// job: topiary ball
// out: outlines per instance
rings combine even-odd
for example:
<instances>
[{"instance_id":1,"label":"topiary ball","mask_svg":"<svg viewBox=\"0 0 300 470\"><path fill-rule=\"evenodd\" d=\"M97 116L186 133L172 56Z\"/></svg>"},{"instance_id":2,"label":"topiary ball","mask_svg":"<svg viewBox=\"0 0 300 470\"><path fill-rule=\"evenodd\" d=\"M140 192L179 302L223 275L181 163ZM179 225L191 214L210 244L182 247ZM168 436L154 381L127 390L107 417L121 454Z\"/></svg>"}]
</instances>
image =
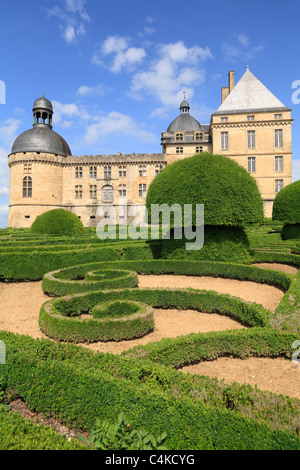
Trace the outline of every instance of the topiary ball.
<instances>
[{"instance_id":1,"label":"topiary ball","mask_svg":"<svg viewBox=\"0 0 300 470\"><path fill-rule=\"evenodd\" d=\"M282 189L276 196L273 205L273 209L272 218L277 221L284 222L291 224L295 224L300 223L300 179Z\"/></svg>"},{"instance_id":2,"label":"topiary ball","mask_svg":"<svg viewBox=\"0 0 300 470\"><path fill-rule=\"evenodd\" d=\"M73 213L67 210L61 209L54 209L44 213L36 218L31 227L30 232L38 234L57 235L61 235L68 236L81 233L84 231L83 225L79 218Z\"/></svg>"},{"instance_id":3,"label":"topiary ball","mask_svg":"<svg viewBox=\"0 0 300 470\"><path fill-rule=\"evenodd\" d=\"M263 202L255 179L243 168L237 163L227 157L206 153L180 160L166 167L150 184L146 200L146 205L148 212L148 220L151 224L151 204L166 204L170 207L174 204L178 204L183 208L184 204L193 204L192 226L196 226L196 204L204 204L204 225L214 225L237 226L249 223L258 223L263 222Z\"/></svg>"}]
</instances>

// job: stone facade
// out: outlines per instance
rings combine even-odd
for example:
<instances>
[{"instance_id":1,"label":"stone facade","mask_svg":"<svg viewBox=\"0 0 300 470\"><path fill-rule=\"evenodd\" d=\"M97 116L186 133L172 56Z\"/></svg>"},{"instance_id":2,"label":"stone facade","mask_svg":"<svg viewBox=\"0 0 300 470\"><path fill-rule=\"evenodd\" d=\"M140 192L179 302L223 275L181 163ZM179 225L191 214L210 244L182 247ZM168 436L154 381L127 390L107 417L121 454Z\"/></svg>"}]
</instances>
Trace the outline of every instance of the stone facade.
<instances>
[{"instance_id":1,"label":"stone facade","mask_svg":"<svg viewBox=\"0 0 300 470\"><path fill-rule=\"evenodd\" d=\"M271 217L273 201L278 191L292 182L292 165L291 110L285 107L247 70L238 84L234 87L234 73L230 70L228 87L223 87L221 92L222 103L218 111L212 115L210 125L202 125L189 114L190 107L186 100L181 103L180 114L161 135L162 153L153 154L127 155L72 156L67 143L57 134L52 131L52 104L43 97L36 100L33 108L34 116L33 129L27 131L17 138L8 159L10 170L10 205L8 227L30 227L37 216L51 209L64 208L72 211L80 218L85 226L94 226L102 219L108 216L110 207L115 208L118 223L122 223L130 207L144 205L147 191L152 180L167 165L184 158L206 151L227 156L246 168L256 180L264 200L266 217Z\"/></svg>"}]
</instances>

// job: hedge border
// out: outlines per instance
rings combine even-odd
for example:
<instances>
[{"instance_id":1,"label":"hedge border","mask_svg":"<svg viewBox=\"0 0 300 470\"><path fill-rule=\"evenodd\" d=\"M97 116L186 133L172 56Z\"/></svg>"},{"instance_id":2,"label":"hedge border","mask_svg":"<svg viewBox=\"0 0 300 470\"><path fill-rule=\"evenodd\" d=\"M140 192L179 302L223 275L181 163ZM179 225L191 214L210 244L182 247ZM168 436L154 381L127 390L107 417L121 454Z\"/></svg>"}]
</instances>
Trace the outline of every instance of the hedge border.
<instances>
[{"instance_id":1,"label":"hedge border","mask_svg":"<svg viewBox=\"0 0 300 470\"><path fill-rule=\"evenodd\" d=\"M42 331L50 338L60 341L79 343L85 343L129 340L143 336L153 330L154 326L154 313L152 308L146 304L139 303L140 311L134 314L122 317L106 318L96 318L92 317L83 319L79 317L62 314L55 308L55 302L49 301L41 307L39 318L39 325Z\"/></svg>"},{"instance_id":2,"label":"hedge border","mask_svg":"<svg viewBox=\"0 0 300 470\"><path fill-rule=\"evenodd\" d=\"M72 280L72 276L78 276L83 277L88 271L103 269L122 269L133 270L139 274L178 274L196 276L209 276L251 281L261 283L265 283L285 290L289 289L293 276L282 272L264 269L255 266L203 261L169 260L128 260L126 261L90 263L61 269L48 273L43 276L43 280L42 287L44 291L53 296L61 296L86 291L96 290L97 286L90 285L81 281ZM117 288L123 287L121 280Z\"/></svg>"}]
</instances>

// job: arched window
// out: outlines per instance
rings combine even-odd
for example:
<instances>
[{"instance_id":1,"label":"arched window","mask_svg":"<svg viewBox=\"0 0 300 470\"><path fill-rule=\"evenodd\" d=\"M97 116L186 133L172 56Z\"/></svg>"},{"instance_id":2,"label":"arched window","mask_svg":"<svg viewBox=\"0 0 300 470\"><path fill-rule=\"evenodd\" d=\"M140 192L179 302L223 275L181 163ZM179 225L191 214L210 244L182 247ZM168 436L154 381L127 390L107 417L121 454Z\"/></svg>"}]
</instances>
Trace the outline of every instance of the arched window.
<instances>
[{"instance_id":1,"label":"arched window","mask_svg":"<svg viewBox=\"0 0 300 470\"><path fill-rule=\"evenodd\" d=\"M176 153L179 154L183 154L183 147L176 147Z\"/></svg>"},{"instance_id":2,"label":"arched window","mask_svg":"<svg viewBox=\"0 0 300 470\"><path fill-rule=\"evenodd\" d=\"M23 197L28 198L28 197L32 197L32 178L28 176L27 176L23 178Z\"/></svg>"},{"instance_id":3,"label":"arched window","mask_svg":"<svg viewBox=\"0 0 300 470\"><path fill-rule=\"evenodd\" d=\"M203 147L201 146L197 146L196 149L196 153L198 154L202 152L203 152Z\"/></svg>"},{"instance_id":4,"label":"arched window","mask_svg":"<svg viewBox=\"0 0 300 470\"><path fill-rule=\"evenodd\" d=\"M102 187L102 201L105 202L113 202L114 197L113 196L113 187L109 185L106 185Z\"/></svg>"},{"instance_id":5,"label":"arched window","mask_svg":"<svg viewBox=\"0 0 300 470\"><path fill-rule=\"evenodd\" d=\"M184 134L180 132L176 134L175 137L175 141L183 141L184 139Z\"/></svg>"}]
</instances>

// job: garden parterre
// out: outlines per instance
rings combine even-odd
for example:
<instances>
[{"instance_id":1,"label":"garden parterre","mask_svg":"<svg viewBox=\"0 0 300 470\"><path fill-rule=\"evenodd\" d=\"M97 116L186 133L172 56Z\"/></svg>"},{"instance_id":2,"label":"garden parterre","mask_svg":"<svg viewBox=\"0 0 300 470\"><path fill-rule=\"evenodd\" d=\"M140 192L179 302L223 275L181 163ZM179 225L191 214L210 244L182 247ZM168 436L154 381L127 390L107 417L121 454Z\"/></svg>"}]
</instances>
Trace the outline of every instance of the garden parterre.
<instances>
[{"instance_id":1,"label":"garden parterre","mask_svg":"<svg viewBox=\"0 0 300 470\"><path fill-rule=\"evenodd\" d=\"M187 376L176 370L185 365L226 355L243 358L251 356L290 358L293 351L292 343L299 338L300 327L299 310L300 302L299 277L248 265L212 262L155 259L159 253L159 244L143 242L94 243L97 247L74 250L71 244L60 250L48 249L44 251L24 250L14 239L15 251L1 250L1 277L10 280L43 279L43 289L54 298L43 304L40 315L40 325L52 336L62 340L75 341L64 335L73 333L78 325L94 321L80 316L91 316L91 309L103 302L142 302L152 307L193 309L230 315L249 327L242 330L190 335L173 339L167 339L125 352L119 357L109 354L93 353L73 344L62 344L47 340L39 340L2 332L0 338L7 346L7 364L0 367L6 378L5 396L19 396L34 410L58 417L64 422L83 430L91 428L96 417L112 419L122 410L135 425L145 427L145 423L151 423L151 431L156 433L167 432L166 446L171 449L299 449L299 400L273 394L237 384L228 386L206 377ZM260 305L244 302L240 299L210 291L159 289L136 289L134 285L125 285L123 277L105 278L105 288L96 283L104 281L101 275L115 270L130 271L133 282L137 273L168 273L201 276L207 275L266 283L284 289L285 295L274 315ZM252 252L252 262L281 262L300 267L300 256L289 253ZM85 275L98 271L100 279L84 279ZM40 249L39 240L28 236L27 240ZM87 325L86 341L92 340L89 336L94 327ZM10 241L4 237L4 244Z\"/></svg>"}]
</instances>

